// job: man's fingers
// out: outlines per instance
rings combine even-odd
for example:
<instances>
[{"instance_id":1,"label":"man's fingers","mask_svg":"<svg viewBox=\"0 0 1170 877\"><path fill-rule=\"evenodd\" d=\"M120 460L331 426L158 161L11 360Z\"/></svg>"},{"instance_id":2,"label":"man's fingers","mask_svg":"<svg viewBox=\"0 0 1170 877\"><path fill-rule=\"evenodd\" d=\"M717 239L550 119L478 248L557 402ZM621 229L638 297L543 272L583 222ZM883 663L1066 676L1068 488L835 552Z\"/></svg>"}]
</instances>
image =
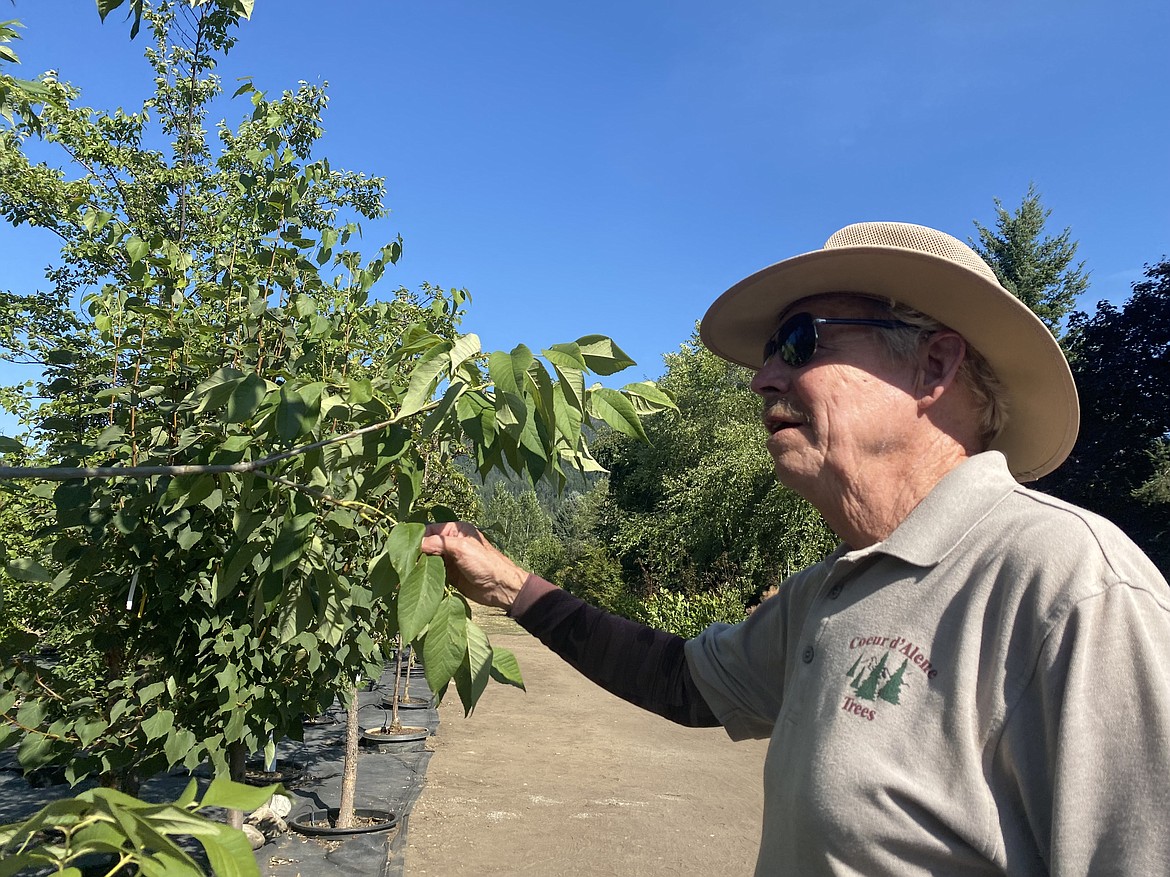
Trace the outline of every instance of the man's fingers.
<instances>
[{"instance_id":1,"label":"man's fingers","mask_svg":"<svg viewBox=\"0 0 1170 877\"><path fill-rule=\"evenodd\" d=\"M423 552L432 555L447 555L449 550L448 539L465 538L475 532L474 526L463 522L443 522L426 524L420 548Z\"/></svg>"}]
</instances>

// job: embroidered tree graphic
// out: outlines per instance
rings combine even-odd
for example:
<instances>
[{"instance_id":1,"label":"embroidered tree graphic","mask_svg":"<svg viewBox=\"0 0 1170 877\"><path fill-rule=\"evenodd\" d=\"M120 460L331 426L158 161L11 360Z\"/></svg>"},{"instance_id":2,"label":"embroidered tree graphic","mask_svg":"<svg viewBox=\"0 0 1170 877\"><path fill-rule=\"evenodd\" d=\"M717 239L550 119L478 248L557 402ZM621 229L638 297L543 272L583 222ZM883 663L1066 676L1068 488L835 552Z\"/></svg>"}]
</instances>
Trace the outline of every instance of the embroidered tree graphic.
<instances>
[{"instance_id":1,"label":"embroidered tree graphic","mask_svg":"<svg viewBox=\"0 0 1170 877\"><path fill-rule=\"evenodd\" d=\"M877 697L891 704L898 704L900 690L904 673L908 665L908 659L904 659L902 664L877 693Z\"/></svg>"},{"instance_id":2,"label":"embroidered tree graphic","mask_svg":"<svg viewBox=\"0 0 1170 877\"><path fill-rule=\"evenodd\" d=\"M880 699L892 704L898 704L905 671L908 665L908 659L904 659L902 665L882 684L882 678L886 671L886 664L889 652L885 652L874 666L868 670L862 667L863 658L859 657L844 675L853 678L850 684L859 699L872 701Z\"/></svg>"},{"instance_id":3,"label":"embroidered tree graphic","mask_svg":"<svg viewBox=\"0 0 1170 877\"><path fill-rule=\"evenodd\" d=\"M855 690L860 683L860 675L858 672L862 659L863 658L859 656L855 662L846 673L845 676L854 677L856 673L857 675L852 684L852 686Z\"/></svg>"},{"instance_id":4,"label":"embroidered tree graphic","mask_svg":"<svg viewBox=\"0 0 1170 877\"><path fill-rule=\"evenodd\" d=\"M857 698L865 700L875 700L877 688L881 680L881 676L885 669L888 653L884 653L881 658L861 684L856 689Z\"/></svg>"}]
</instances>

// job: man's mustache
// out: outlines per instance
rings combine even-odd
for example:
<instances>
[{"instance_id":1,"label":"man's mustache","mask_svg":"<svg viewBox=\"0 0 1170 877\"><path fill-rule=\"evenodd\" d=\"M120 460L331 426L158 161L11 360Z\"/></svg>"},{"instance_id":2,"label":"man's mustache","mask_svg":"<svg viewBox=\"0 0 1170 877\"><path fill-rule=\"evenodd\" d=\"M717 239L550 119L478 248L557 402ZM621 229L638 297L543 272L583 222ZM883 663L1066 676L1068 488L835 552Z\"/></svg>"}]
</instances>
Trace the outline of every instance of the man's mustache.
<instances>
[{"instance_id":1,"label":"man's mustache","mask_svg":"<svg viewBox=\"0 0 1170 877\"><path fill-rule=\"evenodd\" d=\"M764 397L762 419L766 426L770 424L781 423L806 423L808 419L806 414L790 402L786 397L778 396Z\"/></svg>"}]
</instances>

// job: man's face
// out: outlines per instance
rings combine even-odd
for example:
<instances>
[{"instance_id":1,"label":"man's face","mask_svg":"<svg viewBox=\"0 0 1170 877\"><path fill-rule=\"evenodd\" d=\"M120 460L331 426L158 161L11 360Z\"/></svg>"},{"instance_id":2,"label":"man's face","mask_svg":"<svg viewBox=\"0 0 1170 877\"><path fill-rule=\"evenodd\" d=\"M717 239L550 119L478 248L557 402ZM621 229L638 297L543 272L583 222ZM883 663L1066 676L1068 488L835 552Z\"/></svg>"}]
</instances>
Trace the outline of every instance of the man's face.
<instances>
[{"instance_id":1,"label":"man's face","mask_svg":"<svg viewBox=\"0 0 1170 877\"><path fill-rule=\"evenodd\" d=\"M751 388L763 398L767 445L780 481L823 508L820 498L838 499L861 479L871 479L881 468L888 474L895 459L904 464L906 430L918 413L913 391L915 374L912 365L894 362L878 333L886 330L871 326L817 325L819 339L815 352L805 365L794 368L774 355L754 377ZM817 318L881 318L872 303L856 296L828 295L803 299L787 309L777 325L796 313L806 312Z\"/></svg>"}]
</instances>

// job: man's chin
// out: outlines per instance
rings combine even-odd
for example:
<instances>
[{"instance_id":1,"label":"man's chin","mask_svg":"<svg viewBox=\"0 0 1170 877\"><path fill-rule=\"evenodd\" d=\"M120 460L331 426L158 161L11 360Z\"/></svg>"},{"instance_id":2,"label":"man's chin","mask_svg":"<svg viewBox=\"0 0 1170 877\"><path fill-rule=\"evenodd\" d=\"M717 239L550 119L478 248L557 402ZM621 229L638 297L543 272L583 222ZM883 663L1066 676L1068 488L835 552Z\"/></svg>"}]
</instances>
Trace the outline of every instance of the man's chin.
<instances>
[{"instance_id":1,"label":"man's chin","mask_svg":"<svg viewBox=\"0 0 1170 877\"><path fill-rule=\"evenodd\" d=\"M775 477L778 482L807 499L821 477L821 467L795 449L783 449L770 447Z\"/></svg>"}]
</instances>

